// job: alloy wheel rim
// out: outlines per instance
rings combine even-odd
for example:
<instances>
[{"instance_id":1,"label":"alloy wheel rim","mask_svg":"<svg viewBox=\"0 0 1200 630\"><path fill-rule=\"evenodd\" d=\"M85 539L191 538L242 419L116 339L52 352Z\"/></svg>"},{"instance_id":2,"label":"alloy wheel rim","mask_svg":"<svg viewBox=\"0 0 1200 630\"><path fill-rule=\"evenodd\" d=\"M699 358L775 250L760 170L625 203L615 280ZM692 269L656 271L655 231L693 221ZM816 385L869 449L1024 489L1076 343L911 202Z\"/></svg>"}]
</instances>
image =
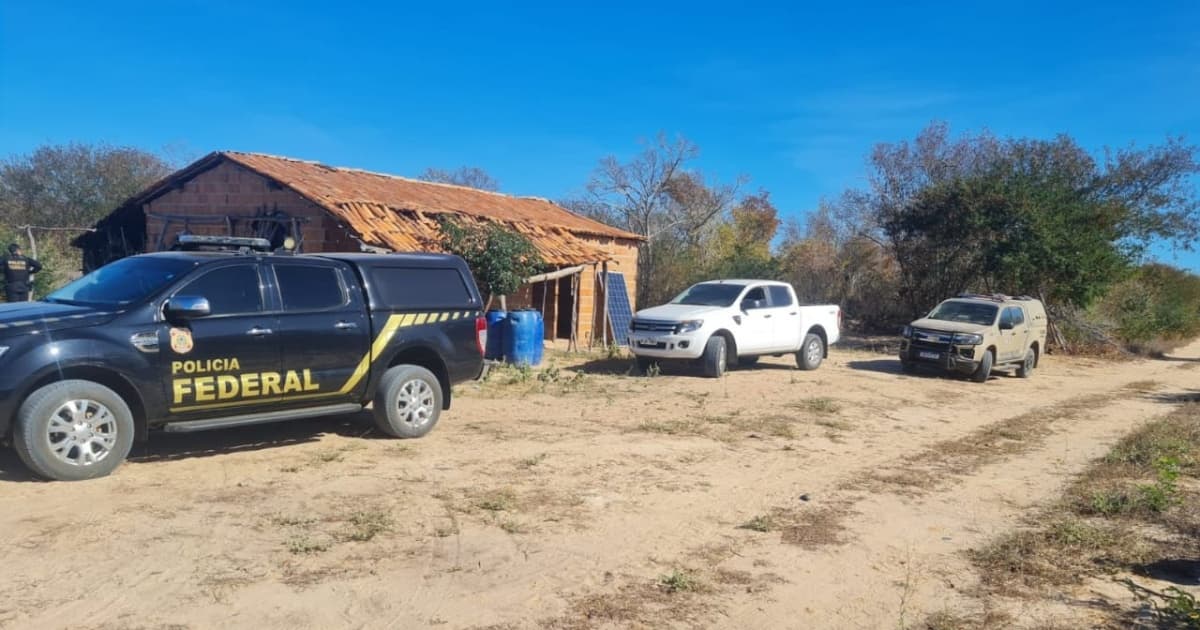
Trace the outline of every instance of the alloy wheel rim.
<instances>
[{"instance_id":1,"label":"alloy wheel rim","mask_svg":"<svg viewBox=\"0 0 1200 630\"><path fill-rule=\"evenodd\" d=\"M434 390L424 381L415 379L406 382L401 386L396 405L404 422L415 427L422 427L431 420L434 412L435 403Z\"/></svg>"},{"instance_id":2,"label":"alloy wheel rim","mask_svg":"<svg viewBox=\"0 0 1200 630\"><path fill-rule=\"evenodd\" d=\"M91 399L81 399L65 402L50 416L46 431L46 437L51 453L59 461L72 466L87 467L105 460L116 446L118 433L117 419L105 405Z\"/></svg>"},{"instance_id":3,"label":"alloy wheel rim","mask_svg":"<svg viewBox=\"0 0 1200 630\"><path fill-rule=\"evenodd\" d=\"M820 351L819 344L815 341L809 343L807 350L807 360L809 364L814 364L819 359Z\"/></svg>"}]
</instances>

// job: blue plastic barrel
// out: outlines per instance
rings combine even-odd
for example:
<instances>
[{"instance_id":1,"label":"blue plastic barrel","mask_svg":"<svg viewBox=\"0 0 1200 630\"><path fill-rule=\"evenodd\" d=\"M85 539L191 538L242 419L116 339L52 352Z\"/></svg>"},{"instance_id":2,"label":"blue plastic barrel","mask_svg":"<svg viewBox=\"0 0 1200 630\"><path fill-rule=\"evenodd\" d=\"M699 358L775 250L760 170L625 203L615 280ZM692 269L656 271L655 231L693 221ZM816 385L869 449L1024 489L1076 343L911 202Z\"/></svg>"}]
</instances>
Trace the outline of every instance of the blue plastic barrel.
<instances>
[{"instance_id":1,"label":"blue plastic barrel","mask_svg":"<svg viewBox=\"0 0 1200 630\"><path fill-rule=\"evenodd\" d=\"M508 315L507 311L496 309L490 310L486 313L487 337L487 342L485 350L485 358L495 360L501 359L504 355L504 338L505 328L504 323Z\"/></svg>"},{"instance_id":2,"label":"blue plastic barrel","mask_svg":"<svg viewBox=\"0 0 1200 630\"><path fill-rule=\"evenodd\" d=\"M505 361L512 364L533 366L541 363L543 355L544 322L540 312L530 309L524 309L509 313L504 325L504 335L503 344Z\"/></svg>"}]
</instances>

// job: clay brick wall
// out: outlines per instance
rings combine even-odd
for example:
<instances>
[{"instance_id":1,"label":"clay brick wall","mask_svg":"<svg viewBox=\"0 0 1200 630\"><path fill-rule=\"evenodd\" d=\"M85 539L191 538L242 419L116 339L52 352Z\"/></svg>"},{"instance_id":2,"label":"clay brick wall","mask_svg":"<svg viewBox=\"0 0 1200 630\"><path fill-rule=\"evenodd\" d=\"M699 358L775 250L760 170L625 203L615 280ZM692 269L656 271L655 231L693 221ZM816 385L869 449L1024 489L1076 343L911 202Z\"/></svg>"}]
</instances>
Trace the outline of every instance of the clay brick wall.
<instances>
[{"instance_id":1,"label":"clay brick wall","mask_svg":"<svg viewBox=\"0 0 1200 630\"><path fill-rule=\"evenodd\" d=\"M167 222L148 215L180 215L194 217L223 217L227 215L251 216L257 212L278 210L308 220L301 224L303 239L302 250L306 252L335 251L358 251L358 245L342 230L338 229L327 212L294 192L243 167L229 162L222 162L215 167L196 176L145 205L147 216L147 251L154 251L165 228L164 248L169 247L185 225L180 221ZM190 233L205 235L228 235L225 223L211 224L189 224ZM236 235L249 236L249 222L243 221L235 227Z\"/></svg>"},{"instance_id":2,"label":"clay brick wall","mask_svg":"<svg viewBox=\"0 0 1200 630\"><path fill-rule=\"evenodd\" d=\"M594 268L589 267L583 272L581 280L579 324L578 337L581 346L590 342L599 343L600 339L601 311L603 307L603 298L600 281L601 265ZM637 272L638 242L630 240L592 237L585 237L590 244L600 247L614 259L608 263L609 271L622 273L625 278L631 304L635 312L638 307L636 301L638 281Z\"/></svg>"}]
</instances>

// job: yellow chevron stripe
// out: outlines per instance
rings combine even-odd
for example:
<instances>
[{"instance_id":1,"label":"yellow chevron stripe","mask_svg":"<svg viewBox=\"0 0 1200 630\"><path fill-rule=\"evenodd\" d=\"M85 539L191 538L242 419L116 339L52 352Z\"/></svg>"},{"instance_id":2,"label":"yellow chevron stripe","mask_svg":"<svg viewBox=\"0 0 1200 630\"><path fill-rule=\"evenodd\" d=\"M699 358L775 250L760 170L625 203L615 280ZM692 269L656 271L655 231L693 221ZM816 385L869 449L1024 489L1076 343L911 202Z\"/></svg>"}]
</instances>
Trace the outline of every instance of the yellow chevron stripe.
<instances>
[{"instance_id":1,"label":"yellow chevron stripe","mask_svg":"<svg viewBox=\"0 0 1200 630\"><path fill-rule=\"evenodd\" d=\"M360 361L355 370L347 381L337 393L344 395L353 390L369 370L372 359L382 353L394 335L397 329L405 325L413 315L394 315L390 316L374 341L370 350Z\"/></svg>"},{"instance_id":2,"label":"yellow chevron stripe","mask_svg":"<svg viewBox=\"0 0 1200 630\"><path fill-rule=\"evenodd\" d=\"M429 314L425 313L421 313L416 316L416 320L414 325L423 325L428 317Z\"/></svg>"}]
</instances>

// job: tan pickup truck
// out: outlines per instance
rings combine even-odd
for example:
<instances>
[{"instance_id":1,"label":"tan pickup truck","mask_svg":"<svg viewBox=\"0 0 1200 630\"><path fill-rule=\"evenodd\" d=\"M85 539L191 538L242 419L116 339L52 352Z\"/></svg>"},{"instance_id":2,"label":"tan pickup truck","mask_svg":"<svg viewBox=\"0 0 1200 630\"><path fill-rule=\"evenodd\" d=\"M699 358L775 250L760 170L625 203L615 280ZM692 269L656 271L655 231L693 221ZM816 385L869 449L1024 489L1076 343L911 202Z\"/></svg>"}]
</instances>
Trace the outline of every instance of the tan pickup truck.
<instances>
[{"instance_id":1,"label":"tan pickup truck","mask_svg":"<svg viewBox=\"0 0 1200 630\"><path fill-rule=\"evenodd\" d=\"M1028 297L965 294L943 301L926 316L913 322L903 330L899 356L903 369L911 373L921 366L928 366L970 375L975 382L985 382L994 368L1014 368L1019 377L1028 378L1036 367L1045 348L1048 322L1043 304L1038 300Z\"/></svg>"}]
</instances>

